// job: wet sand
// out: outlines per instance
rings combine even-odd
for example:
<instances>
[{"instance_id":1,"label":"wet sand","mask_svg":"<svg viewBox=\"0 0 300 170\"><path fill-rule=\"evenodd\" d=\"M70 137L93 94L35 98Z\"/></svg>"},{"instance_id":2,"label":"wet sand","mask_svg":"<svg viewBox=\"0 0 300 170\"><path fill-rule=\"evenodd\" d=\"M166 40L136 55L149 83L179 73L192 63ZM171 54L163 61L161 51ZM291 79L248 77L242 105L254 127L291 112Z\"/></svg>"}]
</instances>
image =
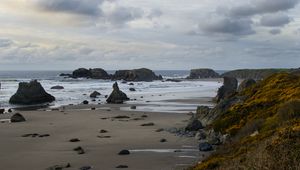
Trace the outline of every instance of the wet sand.
<instances>
[{"instance_id":1,"label":"wet sand","mask_svg":"<svg viewBox=\"0 0 300 170\"><path fill-rule=\"evenodd\" d=\"M17 123L0 123L0 157L1 169L14 170L22 170L27 169L38 170L42 170L54 165L58 165L70 163L71 167L66 169L77 170L83 166L90 166L96 170L106 170L115 169L119 165L127 165L129 170L166 170L181 169L198 161L202 154L197 149L197 141L193 138L179 137L164 131L160 132L155 131L160 128L184 127L187 120L191 117L187 114L171 113L162 113L131 111L121 111L118 104L111 107L107 105L95 110L86 109L94 106L68 106L63 111L17 111L26 117L27 122ZM22 137L22 135L34 133L41 134L49 134L49 137ZM145 149L174 149L167 152L159 153L151 150L143 151ZM80 146L84 149L85 154L78 155L73 149ZM131 150L131 154L121 156L117 154L124 149ZM111 118L119 115L131 117L128 119L121 119ZM141 126L141 124L153 122L155 126ZM0 115L1 119L9 118L12 114ZM80 142L68 142L73 138L78 138ZM183 151L187 149L187 152L173 152L181 149ZM107 130L107 133L100 133L101 129ZM163 137L168 142L159 142ZM103 138L103 136L110 136L110 138ZM147 117L142 118L143 115L147 115Z\"/></svg>"}]
</instances>

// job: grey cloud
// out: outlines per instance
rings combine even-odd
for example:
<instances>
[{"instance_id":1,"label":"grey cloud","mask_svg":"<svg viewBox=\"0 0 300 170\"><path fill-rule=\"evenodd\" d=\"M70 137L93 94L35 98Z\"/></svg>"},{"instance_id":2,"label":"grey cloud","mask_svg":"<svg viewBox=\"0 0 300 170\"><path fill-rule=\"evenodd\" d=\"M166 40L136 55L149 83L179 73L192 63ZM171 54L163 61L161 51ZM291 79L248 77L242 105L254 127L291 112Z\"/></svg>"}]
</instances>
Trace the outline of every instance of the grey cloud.
<instances>
[{"instance_id":1,"label":"grey cloud","mask_svg":"<svg viewBox=\"0 0 300 170\"><path fill-rule=\"evenodd\" d=\"M223 18L221 19L215 19L208 21L210 22L204 23L199 25L199 28L205 32L210 33L233 34L231 35L247 35L254 34L255 32L252 28L252 20L248 19L235 19L227 18Z\"/></svg>"},{"instance_id":2,"label":"grey cloud","mask_svg":"<svg viewBox=\"0 0 300 170\"><path fill-rule=\"evenodd\" d=\"M281 33L281 30L279 29L273 29L269 31L270 34L275 35L276 35Z\"/></svg>"},{"instance_id":3,"label":"grey cloud","mask_svg":"<svg viewBox=\"0 0 300 170\"><path fill-rule=\"evenodd\" d=\"M9 39L0 39L0 48L10 47L13 43L13 41Z\"/></svg>"},{"instance_id":4,"label":"grey cloud","mask_svg":"<svg viewBox=\"0 0 300 170\"><path fill-rule=\"evenodd\" d=\"M106 15L105 16L108 22L109 22L114 25L118 26L122 26L123 24L136 19L143 17L144 11L138 8L128 7L117 7L114 11Z\"/></svg>"},{"instance_id":5,"label":"grey cloud","mask_svg":"<svg viewBox=\"0 0 300 170\"><path fill-rule=\"evenodd\" d=\"M252 1L231 8L228 13L229 13L230 16L236 17L253 16L251 15L270 13L274 13L282 11L285 11L294 8L299 2L299 0L252 0Z\"/></svg>"},{"instance_id":6,"label":"grey cloud","mask_svg":"<svg viewBox=\"0 0 300 170\"><path fill-rule=\"evenodd\" d=\"M291 22L292 19L288 16L285 14L279 13L275 13L277 14L269 14L262 16L261 20L260 18L260 23L262 26L273 27L278 27L283 26Z\"/></svg>"},{"instance_id":7,"label":"grey cloud","mask_svg":"<svg viewBox=\"0 0 300 170\"><path fill-rule=\"evenodd\" d=\"M37 0L35 1L37 6L37 7L41 9L42 10L56 12L60 12L76 14L82 15L95 16L99 16L102 12L99 7L99 5L104 1L102 0Z\"/></svg>"}]
</instances>

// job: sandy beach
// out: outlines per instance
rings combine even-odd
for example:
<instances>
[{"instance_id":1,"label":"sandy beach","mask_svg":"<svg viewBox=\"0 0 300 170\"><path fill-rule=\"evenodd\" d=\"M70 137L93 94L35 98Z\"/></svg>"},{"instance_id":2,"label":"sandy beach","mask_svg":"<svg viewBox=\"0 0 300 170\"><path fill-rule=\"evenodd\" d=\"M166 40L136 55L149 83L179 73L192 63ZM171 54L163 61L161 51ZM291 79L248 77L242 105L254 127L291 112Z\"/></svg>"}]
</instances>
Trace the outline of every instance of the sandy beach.
<instances>
[{"instance_id":1,"label":"sandy beach","mask_svg":"<svg viewBox=\"0 0 300 170\"><path fill-rule=\"evenodd\" d=\"M90 110L91 106L69 106L64 109L48 111L43 110L39 111L17 111L26 117L26 122L18 123L0 123L0 133L1 137L0 144L0 157L1 167L5 167L6 170L22 170L26 169L39 170L46 169L54 165L65 165L70 163L71 167L67 169L78 169L84 166L89 166L93 169L102 170L116 169L117 165L127 165L130 170L167 170L182 169L197 162L202 153L197 150L197 142L194 138L180 137L165 131L159 132L155 131L161 128L184 127L187 121L190 117L188 114L168 113L129 111L123 111L119 109L121 105L113 105L113 108L108 105L101 105L95 110ZM43 135L48 134L51 136L41 137L21 137L27 134L36 134ZM80 145L85 151L84 155L72 150ZM119 152L124 149L130 150L130 155L118 155ZM12 114L5 114L0 116L1 119L9 118ZM116 116L128 116L129 118L122 119L114 118ZM69 139L78 138L80 142L70 142ZM154 123L154 126L140 126L146 123ZM102 129L107 131L107 133L99 133ZM166 142L160 142L161 139L166 139Z\"/></svg>"}]
</instances>

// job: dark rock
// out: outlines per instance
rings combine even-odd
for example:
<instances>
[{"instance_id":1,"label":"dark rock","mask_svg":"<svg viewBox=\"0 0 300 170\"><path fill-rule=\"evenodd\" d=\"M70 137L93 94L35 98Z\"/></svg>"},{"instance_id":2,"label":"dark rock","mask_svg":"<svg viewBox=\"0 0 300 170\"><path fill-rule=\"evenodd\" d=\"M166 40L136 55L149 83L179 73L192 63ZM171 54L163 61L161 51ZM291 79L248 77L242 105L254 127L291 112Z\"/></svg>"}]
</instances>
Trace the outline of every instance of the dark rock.
<instances>
[{"instance_id":1,"label":"dark rock","mask_svg":"<svg viewBox=\"0 0 300 170\"><path fill-rule=\"evenodd\" d=\"M236 78L232 77L223 77L224 80L223 85L224 86L221 86L218 90L217 96L215 98L216 101L219 102L222 100L223 100L232 96L235 94L238 86L238 82Z\"/></svg>"},{"instance_id":2,"label":"dark rock","mask_svg":"<svg viewBox=\"0 0 300 170\"><path fill-rule=\"evenodd\" d=\"M55 165L48 168L45 170L62 170L66 168L70 168L71 166L69 162L67 165Z\"/></svg>"},{"instance_id":3,"label":"dark rock","mask_svg":"<svg viewBox=\"0 0 300 170\"><path fill-rule=\"evenodd\" d=\"M122 150L117 154L120 155L129 155L130 153L130 151L128 150Z\"/></svg>"},{"instance_id":4,"label":"dark rock","mask_svg":"<svg viewBox=\"0 0 300 170\"><path fill-rule=\"evenodd\" d=\"M134 110L135 109L138 107L134 106L130 106L130 109Z\"/></svg>"},{"instance_id":5,"label":"dark rock","mask_svg":"<svg viewBox=\"0 0 300 170\"><path fill-rule=\"evenodd\" d=\"M203 140L207 138L207 135L204 130L200 130L196 133L195 138L198 140Z\"/></svg>"},{"instance_id":6,"label":"dark rock","mask_svg":"<svg viewBox=\"0 0 300 170\"><path fill-rule=\"evenodd\" d=\"M15 113L11 118L11 122L23 122L27 120L23 117L24 116L19 113Z\"/></svg>"},{"instance_id":7,"label":"dark rock","mask_svg":"<svg viewBox=\"0 0 300 170\"><path fill-rule=\"evenodd\" d=\"M86 77L84 78L91 77L91 73L90 70L84 68L80 68L75 70L74 70L72 74L73 77L75 78L79 78Z\"/></svg>"},{"instance_id":8,"label":"dark rock","mask_svg":"<svg viewBox=\"0 0 300 170\"><path fill-rule=\"evenodd\" d=\"M96 136L99 138L111 138L111 136L106 136L100 135L102 136Z\"/></svg>"},{"instance_id":9,"label":"dark rock","mask_svg":"<svg viewBox=\"0 0 300 170\"><path fill-rule=\"evenodd\" d=\"M166 79L166 81L173 82L182 82L182 80L176 79Z\"/></svg>"},{"instance_id":10,"label":"dark rock","mask_svg":"<svg viewBox=\"0 0 300 170\"><path fill-rule=\"evenodd\" d=\"M0 109L0 114L3 114L5 111L5 109Z\"/></svg>"},{"instance_id":11,"label":"dark rock","mask_svg":"<svg viewBox=\"0 0 300 170\"><path fill-rule=\"evenodd\" d=\"M128 168L128 166L126 165L119 165L115 168Z\"/></svg>"},{"instance_id":12,"label":"dark rock","mask_svg":"<svg viewBox=\"0 0 300 170\"><path fill-rule=\"evenodd\" d=\"M96 108L94 107L92 108L90 109L92 110L96 110Z\"/></svg>"},{"instance_id":13,"label":"dark rock","mask_svg":"<svg viewBox=\"0 0 300 170\"><path fill-rule=\"evenodd\" d=\"M126 94L119 89L117 82L116 81L113 85L113 90L109 97L108 97L106 101L107 101L107 103L117 104L121 104L125 101L129 100L129 99Z\"/></svg>"},{"instance_id":14,"label":"dark rock","mask_svg":"<svg viewBox=\"0 0 300 170\"><path fill-rule=\"evenodd\" d=\"M103 129L99 131L101 132L99 133L107 133L108 131Z\"/></svg>"},{"instance_id":15,"label":"dark rock","mask_svg":"<svg viewBox=\"0 0 300 170\"><path fill-rule=\"evenodd\" d=\"M155 124L151 122L151 123L140 124L142 125L140 126L154 126Z\"/></svg>"},{"instance_id":16,"label":"dark rock","mask_svg":"<svg viewBox=\"0 0 300 170\"><path fill-rule=\"evenodd\" d=\"M94 91L94 92L90 94L91 99L92 98L95 98L101 95L102 94L96 91Z\"/></svg>"},{"instance_id":17,"label":"dark rock","mask_svg":"<svg viewBox=\"0 0 300 170\"><path fill-rule=\"evenodd\" d=\"M91 170L93 168L90 166L84 166L79 168L81 169L79 170Z\"/></svg>"},{"instance_id":18,"label":"dark rock","mask_svg":"<svg viewBox=\"0 0 300 170\"><path fill-rule=\"evenodd\" d=\"M103 96L106 98L108 98L108 95Z\"/></svg>"},{"instance_id":19,"label":"dark rock","mask_svg":"<svg viewBox=\"0 0 300 170\"><path fill-rule=\"evenodd\" d=\"M281 72L290 72L294 70L295 69L241 69L237 70L229 71L221 75L223 77L227 76L228 77L234 77L240 79L249 79L260 80L270 76L273 74Z\"/></svg>"},{"instance_id":20,"label":"dark rock","mask_svg":"<svg viewBox=\"0 0 300 170\"><path fill-rule=\"evenodd\" d=\"M200 143L199 146L199 150L202 151L206 152L207 151L212 151L213 149L212 145L207 142L202 142L204 143Z\"/></svg>"},{"instance_id":21,"label":"dark rock","mask_svg":"<svg viewBox=\"0 0 300 170\"><path fill-rule=\"evenodd\" d=\"M197 119L201 118L203 116L201 115L205 115L209 114L209 113L211 109L207 106L198 106L196 111L196 115L195 115Z\"/></svg>"},{"instance_id":22,"label":"dark rock","mask_svg":"<svg viewBox=\"0 0 300 170\"><path fill-rule=\"evenodd\" d=\"M8 113L11 113L12 111L12 109L8 109Z\"/></svg>"},{"instance_id":23,"label":"dark rock","mask_svg":"<svg viewBox=\"0 0 300 170\"><path fill-rule=\"evenodd\" d=\"M37 80L34 80L28 83L24 82L19 83L19 86L17 92L10 98L9 103L14 104L25 104L23 105L37 104L54 101L55 99L52 95L48 94Z\"/></svg>"},{"instance_id":24,"label":"dark rock","mask_svg":"<svg viewBox=\"0 0 300 170\"><path fill-rule=\"evenodd\" d=\"M254 86L252 85L256 84L256 81L253 79L247 79L243 81L242 81L238 88L238 92L240 92L249 87Z\"/></svg>"},{"instance_id":25,"label":"dark rock","mask_svg":"<svg viewBox=\"0 0 300 170\"><path fill-rule=\"evenodd\" d=\"M81 103L86 105L90 103L86 100L85 100Z\"/></svg>"},{"instance_id":26,"label":"dark rock","mask_svg":"<svg viewBox=\"0 0 300 170\"><path fill-rule=\"evenodd\" d=\"M129 88L130 91L136 91L136 89L134 88Z\"/></svg>"},{"instance_id":27,"label":"dark rock","mask_svg":"<svg viewBox=\"0 0 300 170\"><path fill-rule=\"evenodd\" d=\"M193 116L190 120L188 124L185 129L187 131L197 131L203 128L202 124L197 118Z\"/></svg>"},{"instance_id":28,"label":"dark rock","mask_svg":"<svg viewBox=\"0 0 300 170\"><path fill-rule=\"evenodd\" d=\"M127 81L122 80L124 81L120 82L123 84L127 84Z\"/></svg>"},{"instance_id":29,"label":"dark rock","mask_svg":"<svg viewBox=\"0 0 300 170\"><path fill-rule=\"evenodd\" d=\"M149 116L145 115L140 116L143 118L147 118Z\"/></svg>"},{"instance_id":30,"label":"dark rock","mask_svg":"<svg viewBox=\"0 0 300 170\"><path fill-rule=\"evenodd\" d=\"M160 140L161 143L167 142L167 140L163 138L163 139Z\"/></svg>"},{"instance_id":31,"label":"dark rock","mask_svg":"<svg viewBox=\"0 0 300 170\"><path fill-rule=\"evenodd\" d=\"M161 76L157 76L153 71L145 68L140 68L142 69L126 70L122 70L116 71L112 78L113 80L117 80L134 81L146 81L161 80L162 78Z\"/></svg>"},{"instance_id":32,"label":"dark rock","mask_svg":"<svg viewBox=\"0 0 300 170\"><path fill-rule=\"evenodd\" d=\"M59 75L59 76L64 77L72 77L72 74L62 73L60 74Z\"/></svg>"},{"instance_id":33,"label":"dark rock","mask_svg":"<svg viewBox=\"0 0 300 170\"><path fill-rule=\"evenodd\" d=\"M55 89L60 90L65 88L62 86L56 85L58 86L54 86L50 88L53 89Z\"/></svg>"},{"instance_id":34,"label":"dark rock","mask_svg":"<svg viewBox=\"0 0 300 170\"><path fill-rule=\"evenodd\" d=\"M221 76L213 70L211 69L193 69L190 71L190 75L186 78L189 79L194 79L209 78L218 78Z\"/></svg>"},{"instance_id":35,"label":"dark rock","mask_svg":"<svg viewBox=\"0 0 300 170\"><path fill-rule=\"evenodd\" d=\"M37 136L41 138L45 137L49 137L51 135L47 134L44 134Z\"/></svg>"},{"instance_id":36,"label":"dark rock","mask_svg":"<svg viewBox=\"0 0 300 170\"><path fill-rule=\"evenodd\" d=\"M113 117L113 118L118 119L129 119L131 117L124 115L121 115L117 116Z\"/></svg>"},{"instance_id":37,"label":"dark rock","mask_svg":"<svg viewBox=\"0 0 300 170\"><path fill-rule=\"evenodd\" d=\"M165 130L162 128L158 129L154 132L161 132Z\"/></svg>"},{"instance_id":38,"label":"dark rock","mask_svg":"<svg viewBox=\"0 0 300 170\"><path fill-rule=\"evenodd\" d=\"M127 85L129 85L133 86L134 84L135 83L130 83Z\"/></svg>"},{"instance_id":39,"label":"dark rock","mask_svg":"<svg viewBox=\"0 0 300 170\"><path fill-rule=\"evenodd\" d=\"M110 79L111 77L106 71L100 68L95 68L93 69L89 69L91 76L90 78L95 79Z\"/></svg>"},{"instance_id":40,"label":"dark rock","mask_svg":"<svg viewBox=\"0 0 300 170\"><path fill-rule=\"evenodd\" d=\"M72 150L77 151L78 154L84 154L85 152L82 147L80 147L80 146L75 148Z\"/></svg>"},{"instance_id":41,"label":"dark rock","mask_svg":"<svg viewBox=\"0 0 300 170\"><path fill-rule=\"evenodd\" d=\"M68 140L71 142L77 142L81 141L77 138L73 138L73 139Z\"/></svg>"}]
</instances>

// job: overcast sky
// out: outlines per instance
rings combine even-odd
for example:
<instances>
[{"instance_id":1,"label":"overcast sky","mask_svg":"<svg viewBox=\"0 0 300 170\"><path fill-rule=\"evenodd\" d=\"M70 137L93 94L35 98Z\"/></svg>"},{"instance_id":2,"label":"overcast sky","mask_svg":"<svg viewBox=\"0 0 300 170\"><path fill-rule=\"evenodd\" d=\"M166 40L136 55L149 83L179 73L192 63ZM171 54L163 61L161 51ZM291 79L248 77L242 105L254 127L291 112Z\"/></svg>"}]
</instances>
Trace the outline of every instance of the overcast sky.
<instances>
[{"instance_id":1,"label":"overcast sky","mask_svg":"<svg viewBox=\"0 0 300 170\"><path fill-rule=\"evenodd\" d=\"M243 68L300 67L300 9L299 0L0 0L0 70L67 70L79 67L100 67L108 70L147 67L153 69L186 69L197 68L232 69Z\"/></svg>"}]
</instances>

